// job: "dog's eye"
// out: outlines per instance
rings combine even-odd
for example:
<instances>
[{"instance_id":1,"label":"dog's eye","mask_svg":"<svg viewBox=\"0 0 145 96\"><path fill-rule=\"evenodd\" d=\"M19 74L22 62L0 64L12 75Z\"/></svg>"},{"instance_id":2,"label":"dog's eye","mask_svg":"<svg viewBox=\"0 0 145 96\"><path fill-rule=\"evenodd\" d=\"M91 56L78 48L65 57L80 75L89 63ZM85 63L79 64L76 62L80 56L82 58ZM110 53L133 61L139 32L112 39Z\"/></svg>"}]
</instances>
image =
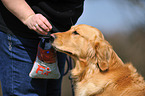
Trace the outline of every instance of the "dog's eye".
<instances>
[{"instance_id":1,"label":"dog's eye","mask_svg":"<svg viewBox=\"0 0 145 96\"><path fill-rule=\"evenodd\" d=\"M74 30L73 34L78 35L79 35L79 33L75 31Z\"/></svg>"}]
</instances>

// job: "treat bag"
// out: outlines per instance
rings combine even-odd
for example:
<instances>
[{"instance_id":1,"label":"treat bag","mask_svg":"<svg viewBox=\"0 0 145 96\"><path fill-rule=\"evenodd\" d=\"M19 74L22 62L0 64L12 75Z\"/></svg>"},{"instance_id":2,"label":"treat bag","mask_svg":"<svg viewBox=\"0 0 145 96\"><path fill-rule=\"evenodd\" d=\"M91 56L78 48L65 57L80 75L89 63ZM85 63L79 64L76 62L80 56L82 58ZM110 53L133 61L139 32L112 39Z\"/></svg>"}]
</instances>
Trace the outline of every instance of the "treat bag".
<instances>
[{"instance_id":1,"label":"treat bag","mask_svg":"<svg viewBox=\"0 0 145 96\"><path fill-rule=\"evenodd\" d=\"M56 52L49 41L49 39L45 39L43 37L38 45L38 47L36 59L34 63L33 67L30 73L29 74L30 77L33 78L49 79L58 79L60 78L60 74L57 63L57 59Z\"/></svg>"}]
</instances>

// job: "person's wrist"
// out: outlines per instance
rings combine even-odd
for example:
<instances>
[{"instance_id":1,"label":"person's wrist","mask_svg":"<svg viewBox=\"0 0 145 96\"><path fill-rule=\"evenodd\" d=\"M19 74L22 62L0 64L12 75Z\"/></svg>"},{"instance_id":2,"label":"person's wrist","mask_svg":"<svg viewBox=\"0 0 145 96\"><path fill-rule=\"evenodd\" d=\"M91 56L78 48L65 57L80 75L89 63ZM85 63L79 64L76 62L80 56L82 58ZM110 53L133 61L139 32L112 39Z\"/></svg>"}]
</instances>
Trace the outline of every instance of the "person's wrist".
<instances>
[{"instance_id":1,"label":"person's wrist","mask_svg":"<svg viewBox=\"0 0 145 96\"><path fill-rule=\"evenodd\" d=\"M31 14L28 16L23 20L21 21L26 25L27 25L27 21L32 18L35 14L36 13L32 14Z\"/></svg>"}]
</instances>

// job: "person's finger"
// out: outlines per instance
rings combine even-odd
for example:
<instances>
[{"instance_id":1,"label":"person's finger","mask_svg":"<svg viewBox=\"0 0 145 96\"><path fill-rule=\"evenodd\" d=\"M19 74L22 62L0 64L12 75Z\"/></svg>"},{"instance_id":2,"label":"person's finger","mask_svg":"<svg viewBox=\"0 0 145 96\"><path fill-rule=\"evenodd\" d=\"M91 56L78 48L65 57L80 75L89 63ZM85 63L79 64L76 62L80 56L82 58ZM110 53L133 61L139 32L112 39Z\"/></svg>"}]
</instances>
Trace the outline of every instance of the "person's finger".
<instances>
[{"instance_id":1,"label":"person's finger","mask_svg":"<svg viewBox=\"0 0 145 96\"><path fill-rule=\"evenodd\" d=\"M36 22L37 22L38 26L37 27L35 26L37 29L38 30L42 33L46 34L47 35L50 30L39 18Z\"/></svg>"},{"instance_id":2,"label":"person's finger","mask_svg":"<svg viewBox=\"0 0 145 96\"><path fill-rule=\"evenodd\" d=\"M36 24L33 28L33 30L37 32L39 34L43 35L47 35L48 33L44 31L44 30L40 28L40 26Z\"/></svg>"},{"instance_id":3,"label":"person's finger","mask_svg":"<svg viewBox=\"0 0 145 96\"><path fill-rule=\"evenodd\" d=\"M50 23L45 17L41 15L40 18L40 19L45 25L45 26L49 28L50 31L52 29L52 25Z\"/></svg>"},{"instance_id":4,"label":"person's finger","mask_svg":"<svg viewBox=\"0 0 145 96\"><path fill-rule=\"evenodd\" d=\"M45 23L44 22L40 20L38 24L39 24L39 26L42 30L46 32L50 31L49 27L45 25Z\"/></svg>"}]
</instances>

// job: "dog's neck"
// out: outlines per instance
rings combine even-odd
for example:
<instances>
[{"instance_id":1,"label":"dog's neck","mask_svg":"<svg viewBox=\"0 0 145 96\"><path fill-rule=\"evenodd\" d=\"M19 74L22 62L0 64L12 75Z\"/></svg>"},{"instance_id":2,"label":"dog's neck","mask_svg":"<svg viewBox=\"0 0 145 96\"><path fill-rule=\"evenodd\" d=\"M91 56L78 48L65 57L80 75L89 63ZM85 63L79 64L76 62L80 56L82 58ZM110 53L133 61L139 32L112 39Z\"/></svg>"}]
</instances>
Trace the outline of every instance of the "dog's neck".
<instances>
[{"instance_id":1,"label":"dog's neck","mask_svg":"<svg viewBox=\"0 0 145 96\"><path fill-rule=\"evenodd\" d=\"M85 78L85 76L94 73L92 72L100 69L97 68L97 64L93 63L94 60L92 58L92 62L91 60L79 58L80 59L76 59L75 62L75 67L72 71L72 75L74 79L78 82L79 82ZM89 70L93 70L89 72L88 73Z\"/></svg>"},{"instance_id":2,"label":"dog's neck","mask_svg":"<svg viewBox=\"0 0 145 96\"><path fill-rule=\"evenodd\" d=\"M82 80L82 78L84 74L83 73L86 67L87 63L83 60L84 61L75 60L75 67L72 71L72 76L77 82Z\"/></svg>"}]
</instances>

